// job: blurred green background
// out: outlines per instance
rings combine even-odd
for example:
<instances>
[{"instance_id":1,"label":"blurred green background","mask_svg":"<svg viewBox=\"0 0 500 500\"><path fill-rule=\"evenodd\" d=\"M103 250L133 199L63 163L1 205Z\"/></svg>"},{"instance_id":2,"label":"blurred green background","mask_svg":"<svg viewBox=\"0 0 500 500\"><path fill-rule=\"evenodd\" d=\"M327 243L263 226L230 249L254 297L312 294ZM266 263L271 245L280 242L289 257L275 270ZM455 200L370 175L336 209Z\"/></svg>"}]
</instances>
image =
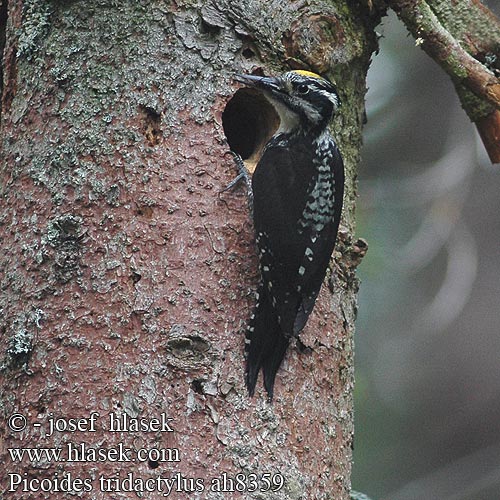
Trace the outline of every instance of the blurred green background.
<instances>
[{"instance_id":1,"label":"blurred green background","mask_svg":"<svg viewBox=\"0 0 500 500\"><path fill-rule=\"evenodd\" d=\"M356 427L354 457L353 488L369 494L375 500L500 500L500 165L491 166L473 125L462 110L450 79L416 44L393 13L380 26L380 53L374 58L368 77L367 113L368 117L360 176L357 235L368 239L369 251L359 270L361 285L356 336L356 390L355 395ZM500 1L489 1L488 6L499 15Z\"/></svg>"}]
</instances>

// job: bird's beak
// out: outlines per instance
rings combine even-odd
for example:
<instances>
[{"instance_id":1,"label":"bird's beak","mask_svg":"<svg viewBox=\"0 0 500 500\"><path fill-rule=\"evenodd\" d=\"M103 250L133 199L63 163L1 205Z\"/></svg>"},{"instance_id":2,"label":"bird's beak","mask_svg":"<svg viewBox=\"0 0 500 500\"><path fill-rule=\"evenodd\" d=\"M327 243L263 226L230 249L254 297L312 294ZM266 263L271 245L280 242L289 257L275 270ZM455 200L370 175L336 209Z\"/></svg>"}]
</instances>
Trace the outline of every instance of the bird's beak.
<instances>
[{"instance_id":1,"label":"bird's beak","mask_svg":"<svg viewBox=\"0 0 500 500\"><path fill-rule=\"evenodd\" d=\"M271 77L266 77L251 75L234 75L234 79L240 83L242 83L250 87L253 87L261 90L276 91L281 91L281 83L279 79Z\"/></svg>"}]
</instances>

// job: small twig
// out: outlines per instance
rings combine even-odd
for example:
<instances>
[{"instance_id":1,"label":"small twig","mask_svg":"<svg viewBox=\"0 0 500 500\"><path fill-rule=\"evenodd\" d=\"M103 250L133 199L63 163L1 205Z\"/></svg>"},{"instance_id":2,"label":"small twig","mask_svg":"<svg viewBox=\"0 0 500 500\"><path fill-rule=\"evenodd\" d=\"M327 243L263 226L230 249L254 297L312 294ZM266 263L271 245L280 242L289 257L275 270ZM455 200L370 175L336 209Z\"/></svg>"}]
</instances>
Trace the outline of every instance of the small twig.
<instances>
[{"instance_id":1,"label":"small twig","mask_svg":"<svg viewBox=\"0 0 500 500\"><path fill-rule=\"evenodd\" d=\"M438 19L426 2L421 0L393 0L389 3L395 4L394 7L399 9L398 14L417 40L422 40L421 47L442 66L452 78L460 81L477 94L483 97L495 106L500 108L500 81L489 69L463 49L459 42L440 23Z\"/></svg>"},{"instance_id":2,"label":"small twig","mask_svg":"<svg viewBox=\"0 0 500 500\"><path fill-rule=\"evenodd\" d=\"M443 25L427 2L423 0L388 0L389 4L395 11L415 38L417 42L450 76L455 84L463 106L468 115L476 124L484 144L493 163L500 163L500 80L489 68L474 57L464 48L462 40L455 38L451 32ZM491 14L491 29L495 30L498 25L498 20ZM455 14L460 17L460 11Z\"/></svg>"},{"instance_id":3,"label":"small twig","mask_svg":"<svg viewBox=\"0 0 500 500\"><path fill-rule=\"evenodd\" d=\"M500 110L496 110L485 117L477 120L476 123L477 128L482 141L488 153L492 163L500 163Z\"/></svg>"}]
</instances>

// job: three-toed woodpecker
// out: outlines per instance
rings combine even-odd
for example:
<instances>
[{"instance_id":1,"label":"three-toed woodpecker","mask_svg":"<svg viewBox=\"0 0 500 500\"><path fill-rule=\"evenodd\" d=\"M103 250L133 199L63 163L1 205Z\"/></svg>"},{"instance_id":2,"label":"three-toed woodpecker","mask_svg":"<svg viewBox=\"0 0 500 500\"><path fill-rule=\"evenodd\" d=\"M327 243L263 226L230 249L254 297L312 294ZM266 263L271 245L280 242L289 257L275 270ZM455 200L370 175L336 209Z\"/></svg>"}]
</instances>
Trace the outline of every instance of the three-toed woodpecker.
<instances>
[{"instance_id":1,"label":"three-toed woodpecker","mask_svg":"<svg viewBox=\"0 0 500 500\"><path fill-rule=\"evenodd\" d=\"M246 344L247 365L246 370L246 383L250 396L254 393L259 372L262 367L265 388L271 399L276 374L284 357L291 337L298 335L304 327L318 296L335 243L342 209L344 182L344 168L340 153L328 130L329 121L340 105L339 97L333 84L326 79L307 71L290 71L277 78L246 75L237 75L235 80L262 91L280 116L280 127L266 145L252 177L253 217L260 262L261 283L258 289L256 306L248 328Z\"/></svg>"}]
</instances>

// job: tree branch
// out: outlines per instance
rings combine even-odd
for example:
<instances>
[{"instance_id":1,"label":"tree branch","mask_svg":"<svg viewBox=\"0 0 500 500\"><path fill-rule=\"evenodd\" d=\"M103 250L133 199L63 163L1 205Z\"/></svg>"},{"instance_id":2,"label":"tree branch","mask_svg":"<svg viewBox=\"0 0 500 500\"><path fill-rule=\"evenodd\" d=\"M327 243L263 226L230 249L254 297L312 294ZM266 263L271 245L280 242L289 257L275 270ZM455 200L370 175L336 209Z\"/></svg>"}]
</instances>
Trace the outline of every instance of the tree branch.
<instances>
[{"instance_id":1,"label":"tree branch","mask_svg":"<svg viewBox=\"0 0 500 500\"><path fill-rule=\"evenodd\" d=\"M464 109L477 127L492 163L500 163L500 71L496 66L500 58L500 24L497 18L477 0L459 0L452 3L448 0L388 0L389 4L398 15L421 46L452 78Z\"/></svg>"}]
</instances>

